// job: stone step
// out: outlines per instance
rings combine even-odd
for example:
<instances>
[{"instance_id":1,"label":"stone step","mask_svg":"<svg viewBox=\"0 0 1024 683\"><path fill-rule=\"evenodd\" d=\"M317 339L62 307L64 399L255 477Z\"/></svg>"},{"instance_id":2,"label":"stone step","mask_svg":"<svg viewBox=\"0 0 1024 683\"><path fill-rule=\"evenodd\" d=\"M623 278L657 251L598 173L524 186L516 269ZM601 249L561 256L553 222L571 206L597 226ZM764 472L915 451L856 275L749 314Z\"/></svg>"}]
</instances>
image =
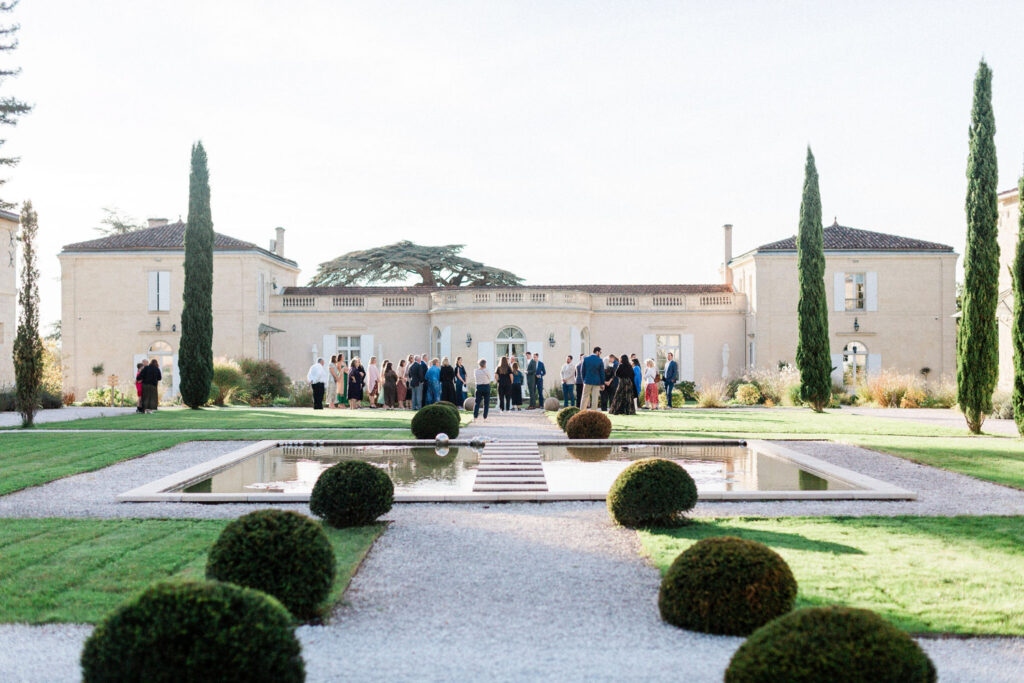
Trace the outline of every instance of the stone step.
<instances>
[{"instance_id":1,"label":"stone step","mask_svg":"<svg viewBox=\"0 0 1024 683\"><path fill-rule=\"evenodd\" d=\"M481 484L474 485L473 492L544 492L548 491L546 484Z\"/></svg>"}]
</instances>

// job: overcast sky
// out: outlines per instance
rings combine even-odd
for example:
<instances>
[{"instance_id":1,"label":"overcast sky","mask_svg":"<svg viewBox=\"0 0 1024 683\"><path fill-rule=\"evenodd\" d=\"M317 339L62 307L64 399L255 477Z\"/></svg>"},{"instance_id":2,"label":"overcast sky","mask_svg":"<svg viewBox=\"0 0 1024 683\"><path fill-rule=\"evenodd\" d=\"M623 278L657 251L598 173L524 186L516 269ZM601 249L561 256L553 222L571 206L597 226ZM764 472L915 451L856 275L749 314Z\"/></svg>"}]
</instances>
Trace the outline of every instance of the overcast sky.
<instances>
[{"instance_id":1,"label":"overcast sky","mask_svg":"<svg viewBox=\"0 0 1024 683\"><path fill-rule=\"evenodd\" d=\"M965 167L973 75L983 54L993 69L1001 189L1014 186L1024 158L1024 2L600 2L263 1L24 0L14 14L23 27L14 60L24 71L0 90L34 103L37 109L7 134L5 152L23 156L3 191L8 200L32 199L40 216L43 322L60 318L58 253L62 244L93 238L102 207L115 206L137 218L186 216L190 145L202 138L209 156L215 230L265 246L277 225L287 227L287 255L300 263L304 283L319 262L348 251L408 239L427 244L466 243L465 255L518 273L530 284L716 282L722 254L720 225L735 224L735 253L796 232L806 144L817 156L825 221L944 242L963 252Z\"/></svg>"}]
</instances>

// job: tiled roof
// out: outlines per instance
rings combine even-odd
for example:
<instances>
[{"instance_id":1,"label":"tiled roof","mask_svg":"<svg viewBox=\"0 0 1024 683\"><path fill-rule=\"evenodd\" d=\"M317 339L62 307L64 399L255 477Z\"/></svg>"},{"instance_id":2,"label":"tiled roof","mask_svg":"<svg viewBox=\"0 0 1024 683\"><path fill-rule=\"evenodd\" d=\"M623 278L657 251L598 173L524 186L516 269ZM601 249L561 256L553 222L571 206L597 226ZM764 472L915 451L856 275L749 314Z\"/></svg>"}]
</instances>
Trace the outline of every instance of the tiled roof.
<instances>
[{"instance_id":1,"label":"tiled roof","mask_svg":"<svg viewBox=\"0 0 1024 683\"><path fill-rule=\"evenodd\" d=\"M20 215L6 210L0 209L0 217L14 222L20 222Z\"/></svg>"},{"instance_id":2,"label":"tiled roof","mask_svg":"<svg viewBox=\"0 0 1024 683\"><path fill-rule=\"evenodd\" d=\"M914 251L953 252L953 247L947 245L894 235L842 226L835 224L824 228L824 250L840 251ZM792 236L787 238L760 246L754 251L796 251L796 237Z\"/></svg>"},{"instance_id":3,"label":"tiled roof","mask_svg":"<svg viewBox=\"0 0 1024 683\"><path fill-rule=\"evenodd\" d=\"M62 248L64 252L124 251L183 250L184 246L185 222L179 221L168 224L66 245ZM296 262L281 257L252 243L215 232L214 237L214 250L249 251L257 251L276 259L285 261L291 264Z\"/></svg>"},{"instance_id":4,"label":"tiled roof","mask_svg":"<svg viewBox=\"0 0 1024 683\"><path fill-rule=\"evenodd\" d=\"M734 291L731 285L721 284L689 284L633 285L530 285L487 287L463 287L455 288L416 286L340 286L318 287L285 287L282 291L282 295L335 295L358 294L372 295L403 294L425 294L440 291L481 291L491 289L566 290L572 290L595 294L689 294L730 293Z\"/></svg>"}]
</instances>

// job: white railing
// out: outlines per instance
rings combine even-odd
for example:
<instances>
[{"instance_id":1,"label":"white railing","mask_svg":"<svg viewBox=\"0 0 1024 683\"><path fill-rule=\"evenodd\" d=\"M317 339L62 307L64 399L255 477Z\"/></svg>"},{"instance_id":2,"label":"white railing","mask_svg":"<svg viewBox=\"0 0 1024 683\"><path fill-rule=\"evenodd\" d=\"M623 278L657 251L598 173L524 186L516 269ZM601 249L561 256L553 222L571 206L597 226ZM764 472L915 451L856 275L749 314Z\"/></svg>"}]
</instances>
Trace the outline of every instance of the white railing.
<instances>
[{"instance_id":1,"label":"white railing","mask_svg":"<svg viewBox=\"0 0 1024 683\"><path fill-rule=\"evenodd\" d=\"M653 306L658 307L680 307L684 305L686 297L677 295L654 295L652 301Z\"/></svg>"},{"instance_id":2,"label":"white railing","mask_svg":"<svg viewBox=\"0 0 1024 683\"><path fill-rule=\"evenodd\" d=\"M536 303L543 303L547 302L548 298L547 293L543 292L532 292L530 296L531 302Z\"/></svg>"},{"instance_id":3,"label":"white railing","mask_svg":"<svg viewBox=\"0 0 1024 683\"><path fill-rule=\"evenodd\" d=\"M704 307L731 306L733 302L732 294L706 294L699 297L699 306Z\"/></svg>"},{"instance_id":4,"label":"white railing","mask_svg":"<svg viewBox=\"0 0 1024 683\"><path fill-rule=\"evenodd\" d=\"M514 291L504 291L496 293L496 303L517 303L523 301L523 293Z\"/></svg>"},{"instance_id":5,"label":"white railing","mask_svg":"<svg viewBox=\"0 0 1024 683\"><path fill-rule=\"evenodd\" d=\"M619 307L636 306L636 297L632 296L607 296L605 302L606 306L613 307Z\"/></svg>"},{"instance_id":6,"label":"white railing","mask_svg":"<svg viewBox=\"0 0 1024 683\"><path fill-rule=\"evenodd\" d=\"M316 304L316 296L287 296L282 298L282 308L314 308Z\"/></svg>"},{"instance_id":7,"label":"white railing","mask_svg":"<svg viewBox=\"0 0 1024 683\"><path fill-rule=\"evenodd\" d=\"M359 296L334 296L332 299L332 306L335 308L360 308L365 307L365 297Z\"/></svg>"},{"instance_id":8,"label":"white railing","mask_svg":"<svg viewBox=\"0 0 1024 683\"><path fill-rule=\"evenodd\" d=\"M446 304L453 304L457 303L458 297L456 293L445 293L444 300Z\"/></svg>"},{"instance_id":9,"label":"white railing","mask_svg":"<svg viewBox=\"0 0 1024 683\"><path fill-rule=\"evenodd\" d=\"M386 296L382 297L382 307L411 307L415 305L415 296L400 296Z\"/></svg>"},{"instance_id":10,"label":"white railing","mask_svg":"<svg viewBox=\"0 0 1024 683\"><path fill-rule=\"evenodd\" d=\"M477 292L473 294L473 304L490 303L490 293L482 292Z\"/></svg>"}]
</instances>

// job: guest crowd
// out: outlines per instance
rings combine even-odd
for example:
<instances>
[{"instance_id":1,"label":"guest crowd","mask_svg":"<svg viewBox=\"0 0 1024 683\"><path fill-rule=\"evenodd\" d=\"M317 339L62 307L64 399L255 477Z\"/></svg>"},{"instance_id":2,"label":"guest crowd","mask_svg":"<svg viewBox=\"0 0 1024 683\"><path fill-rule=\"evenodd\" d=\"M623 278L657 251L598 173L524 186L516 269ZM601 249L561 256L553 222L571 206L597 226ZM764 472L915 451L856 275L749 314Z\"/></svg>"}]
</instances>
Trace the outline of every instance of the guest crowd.
<instances>
[{"instance_id":1,"label":"guest crowd","mask_svg":"<svg viewBox=\"0 0 1024 683\"><path fill-rule=\"evenodd\" d=\"M372 407L417 409L443 400L462 407L467 396L467 371L460 356L453 365L447 357L428 359L429 355L412 355L400 360L397 367L388 359L378 366L375 355L364 368L358 356L347 363L344 354L337 354L326 363L322 357L311 366L307 375L313 394L314 409L333 408L361 408L365 399ZM563 405L607 411L613 414L633 414L640 408L655 410L659 408L659 385L663 385L668 407L672 405L673 388L679 379L678 364L669 352L663 368L659 369L653 359L639 360L635 354L603 357L601 347L595 347L592 354L578 359L568 356L559 373ZM474 371L473 382L476 388L474 415L488 416L492 382L496 385L499 412L522 410L524 400L528 400L527 408L543 407L545 365L539 356L526 351L524 369L514 357L502 356L493 375L482 358Z\"/></svg>"}]
</instances>

